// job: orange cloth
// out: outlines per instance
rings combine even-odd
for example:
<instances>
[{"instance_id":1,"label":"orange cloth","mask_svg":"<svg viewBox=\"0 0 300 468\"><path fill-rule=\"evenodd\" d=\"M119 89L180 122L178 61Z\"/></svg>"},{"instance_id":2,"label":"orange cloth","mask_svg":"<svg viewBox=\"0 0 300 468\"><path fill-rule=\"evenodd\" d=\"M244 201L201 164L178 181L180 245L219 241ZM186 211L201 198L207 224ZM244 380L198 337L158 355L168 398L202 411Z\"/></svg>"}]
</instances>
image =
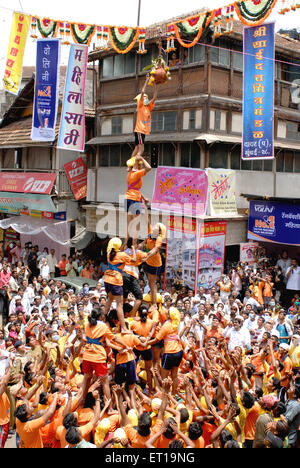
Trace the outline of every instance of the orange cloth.
<instances>
[{"instance_id":1,"label":"orange cloth","mask_svg":"<svg viewBox=\"0 0 300 468\"><path fill-rule=\"evenodd\" d=\"M107 359L107 355L105 350L103 346L94 344L86 344L84 348L83 355L83 360L96 363L105 363ZM87 324L85 331L86 336L92 339L96 339L99 338L101 342L105 342L105 338L110 339L108 340L113 340L114 335L105 323L101 322L96 325L92 327L90 324Z\"/></svg>"},{"instance_id":2,"label":"orange cloth","mask_svg":"<svg viewBox=\"0 0 300 468\"><path fill-rule=\"evenodd\" d=\"M16 417L16 429L18 434L20 438L20 443L19 448L43 448L43 444L40 429L46 425L42 417L25 423L20 422Z\"/></svg>"},{"instance_id":3,"label":"orange cloth","mask_svg":"<svg viewBox=\"0 0 300 468\"><path fill-rule=\"evenodd\" d=\"M178 332L174 332L172 323L168 320L162 327L159 331L156 336L156 338L160 341L164 339L165 340L164 345L165 353L172 354L178 353L179 352L183 350L183 347L179 338Z\"/></svg>"},{"instance_id":4,"label":"orange cloth","mask_svg":"<svg viewBox=\"0 0 300 468\"><path fill-rule=\"evenodd\" d=\"M155 255L149 258L146 263L150 266L157 267L163 266L162 265L162 261L161 256L159 252L159 250L162 246L163 242L162 236L158 236L157 239L151 239L149 236L147 239L146 246L147 250L151 251L155 246L158 250L158 251ZM148 234L150 235L152 230L152 226L149 226L148 230Z\"/></svg>"},{"instance_id":5,"label":"orange cloth","mask_svg":"<svg viewBox=\"0 0 300 468\"><path fill-rule=\"evenodd\" d=\"M140 133L147 135L149 135L151 130L151 112L153 109L155 105L155 101L151 100L147 106L144 105L144 100L142 99L141 98L137 106L137 119L135 128L135 132Z\"/></svg>"},{"instance_id":6,"label":"orange cloth","mask_svg":"<svg viewBox=\"0 0 300 468\"><path fill-rule=\"evenodd\" d=\"M146 175L146 171L144 169L140 170L135 170L133 169L128 173L127 178L127 185L128 187L125 196L125 198L139 202L141 201L141 196L140 189L142 188L143 182L142 178Z\"/></svg>"},{"instance_id":7,"label":"orange cloth","mask_svg":"<svg viewBox=\"0 0 300 468\"><path fill-rule=\"evenodd\" d=\"M254 440L254 438L256 427L256 422L259 416L260 412L260 406L256 401L253 406L248 412L245 422L244 429L244 435L246 440Z\"/></svg>"},{"instance_id":8,"label":"orange cloth","mask_svg":"<svg viewBox=\"0 0 300 468\"><path fill-rule=\"evenodd\" d=\"M120 334L116 334L116 337L120 343L124 344L127 347L132 349L136 347L140 344L140 340L139 339L136 335L132 334L126 334L124 335ZM134 361L136 358L135 354L131 351L123 354L117 354L116 359L116 365L121 364L128 363L126 362Z\"/></svg>"},{"instance_id":9,"label":"orange cloth","mask_svg":"<svg viewBox=\"0 0 300 468\"><path fill-rule=\"evenodd\" d=\"M136 334L142 336L146 338L149 334L152 327L154 325L154 321L150 319L147 319L144 323L140 321L132 321L131 324L131 331L132 331ZM136 346L136 350L142 351L147 350L151 348L151 346L145 347L147 348L140 346Z\"/></svg>"},{"instance_id":10,"label":"orange cloth","mask_svg":"<svg viewBox=\"0 0 300 468\"><path fill-rule=\"evenodd\" d=\"M116 286L123 286L123 280L122 273L118 271L109 269L105 271L104 278L104 282L115 285ZM131 264L132 260L132 257L123 252L117 252L113 261L110 262L109 257L108 259L108 263L112 265L118 265L118 268L123 271L125 266L125 264Z\"/></svg>"},{"instance_id":11,"label":"orange cloth","mask_svg":"<svg viewBox=\"0 0 300 468\"><path fill-rule=\"evenodd\" d=\"M67 275L66 268L67 263L68 265L68 260L63 261L62 259L58 264L58 269L59 267L60 273L61 275L65 276Z\"/></svg>"},{"instance_id":12,"label":"orange cloth","mask_svg":"<svg viewBox=\"0 0 300 468\"><path fill-rule=\"evenodd\" d=\"M4 392L1 396L0 394L0 426L4 426L6 424L10 421L10 403L8 398L6 394Z\"/></svg>"}]
</instances>

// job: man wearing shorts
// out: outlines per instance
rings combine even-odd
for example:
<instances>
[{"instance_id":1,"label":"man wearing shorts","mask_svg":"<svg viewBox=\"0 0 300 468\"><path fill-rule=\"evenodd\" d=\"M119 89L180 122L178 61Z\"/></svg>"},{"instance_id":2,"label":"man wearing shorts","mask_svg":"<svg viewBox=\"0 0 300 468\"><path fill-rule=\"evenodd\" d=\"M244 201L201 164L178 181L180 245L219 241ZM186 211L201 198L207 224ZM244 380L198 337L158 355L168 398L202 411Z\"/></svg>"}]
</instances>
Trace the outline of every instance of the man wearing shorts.
<instances>
[{"instance_id":1,"label":"man wearing shorts","mask_svg":"<svg viewBox=\"0 0 300 468\"><path fill-rule=\"evenodd\" d=\"M143 297L140 287L139 282L139 271L138 267L147 257L147 253L140 250L136 250L136 263L128 265L126 264L123 270L122 277L123 275L123 296L125 301L130 293L133 294L136 300L131 314L134 318L138 309L141 304ZM133 239L129 238L127 242L127 250L124 252L131 256L132 252L131 248L133 243Z\"/></svg>"}]
</instances>

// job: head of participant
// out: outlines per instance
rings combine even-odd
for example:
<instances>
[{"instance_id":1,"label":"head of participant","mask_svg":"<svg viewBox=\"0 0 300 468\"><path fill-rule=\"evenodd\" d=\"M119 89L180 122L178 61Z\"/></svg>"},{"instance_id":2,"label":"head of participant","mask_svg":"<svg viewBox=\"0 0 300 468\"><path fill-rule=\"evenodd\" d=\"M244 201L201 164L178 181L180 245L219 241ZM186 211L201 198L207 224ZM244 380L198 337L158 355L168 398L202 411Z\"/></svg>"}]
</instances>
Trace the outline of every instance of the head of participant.
<instances>
[{"instance_id":1,"label":"head of participant","mask_svg":"<svg viewBox=\"0 0 300 468\"><path fill-rule=\"evenodd\" d=\"M116 237L114 237L109 241L107 249L107 254L111 262L114 258L116 256L117 252L119 252L122 245L122 242L120 238Z\"/></svg>"}]
</instances>

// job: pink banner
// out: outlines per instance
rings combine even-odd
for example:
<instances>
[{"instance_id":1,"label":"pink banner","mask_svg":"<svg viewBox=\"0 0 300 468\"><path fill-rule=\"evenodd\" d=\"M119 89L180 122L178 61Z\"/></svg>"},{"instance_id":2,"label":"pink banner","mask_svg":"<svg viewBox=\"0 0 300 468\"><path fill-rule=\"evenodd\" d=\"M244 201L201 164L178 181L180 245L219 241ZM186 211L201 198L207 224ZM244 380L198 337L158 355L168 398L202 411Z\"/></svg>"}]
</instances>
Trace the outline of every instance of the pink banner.
<instances>
[{"instance_id":1,"label":"pink banner","mask_svg":"<svg viewBox=\"0 0 300 468\"><path fill-rule=\"evenodd\" d=\"M152 209L177 214L183 214L193 216L201 216L206 214L207 199L208 191L208 180L205 171L198 169L167 167L160 166L156 171L156 175L155 184L151 206Z\"/></svg>"},{"instance_id":2,"label":"pink banner","mask_svg":"<svg viewBox=\"0 0 300 468\"><path fill-rule=\"evenodd\" d=\"M61 118L59 135L57 147L63 149L83 152L85 145L85 87L87 68L88 50L88 46L71 44L70 49L69 61L65 87L63 107Z\"/></svg>"},{"instance_id":3,"label":"pink banner","mask_svg":"<svg viewBox=\"0 0 300 468\"><path fill-rule=\"evenodd\" d=\"M56 173L32 173L10 172L0 172L0 191L3 192L31 193L50 195L52 191L52 188L56 178Z\"/></svg>"}]
</instances>

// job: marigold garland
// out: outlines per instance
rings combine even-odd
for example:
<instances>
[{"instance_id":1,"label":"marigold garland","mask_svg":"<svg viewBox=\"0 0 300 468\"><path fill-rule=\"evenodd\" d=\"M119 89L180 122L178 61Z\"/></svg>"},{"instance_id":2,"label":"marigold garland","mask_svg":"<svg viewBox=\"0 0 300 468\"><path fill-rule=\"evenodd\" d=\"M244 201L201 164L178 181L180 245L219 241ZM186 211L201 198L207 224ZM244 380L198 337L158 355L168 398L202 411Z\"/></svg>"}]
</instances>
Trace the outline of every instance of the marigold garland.
<instances>
[{"instance_id":1,"label":"marigold garland","mask_svg":"<svg viewBox=\"0 0 300 468\"><path fill-rule=\"evenodd\" d=\"M76 23L71 23L71 32L74 42L75 42L79 44L83 44L90 45L91 41L96 30L96 29L95 25L88 25Z\"/></svg>"},{"instance_id":2,"label":"marigold garland","mask_svg":"<svg viewBox=\"0 0 300 468\"><path fill-rule=\"evenodd\" d=\"M215 13L215 10L211 12L207 12L203 21L202 25L199 29L197 34L193 40L193 41L189 43L185 43L182 39L180 35L179 30L178 23L174 23L174 29L176 37L178 41L183 47L188 48L194 47L197 43L202 35L204 29L208 27L214 17ZM190 19L189 17L187 20Z\"/></svg>"},{"instance_id":3,"label":"marigold garland","mask_svg":"<svg viewBox=\"0 0 300 468\"><path fill-rule=\"evenodd\" d=\"M266 4L265 3L260 12L256 13L250 11L249 7L253 4L252 0L245 0L247 1L237 2L234 3L235 10L239 18L242 23L248 26L258 26L264 22L269 17L273 10L278 0L268 0ZM254 17L252 18L249 17Z\"/></svg>"},{"instance_id":4,"label":"marigold garland","mask_svg":"<svg viewBox=\"0 0 300 468\"><path fill-rule=\"evenodd\" d=\"M108 26L108 31L111 44L114 49L114 50L120 54L125 54L129 52L134 46L138 38L140 33L139 28L125 28L128 30L132 30L130 37L124 44L118 39L115 31L122 28Z\"/></svg>"}]
</instances>

